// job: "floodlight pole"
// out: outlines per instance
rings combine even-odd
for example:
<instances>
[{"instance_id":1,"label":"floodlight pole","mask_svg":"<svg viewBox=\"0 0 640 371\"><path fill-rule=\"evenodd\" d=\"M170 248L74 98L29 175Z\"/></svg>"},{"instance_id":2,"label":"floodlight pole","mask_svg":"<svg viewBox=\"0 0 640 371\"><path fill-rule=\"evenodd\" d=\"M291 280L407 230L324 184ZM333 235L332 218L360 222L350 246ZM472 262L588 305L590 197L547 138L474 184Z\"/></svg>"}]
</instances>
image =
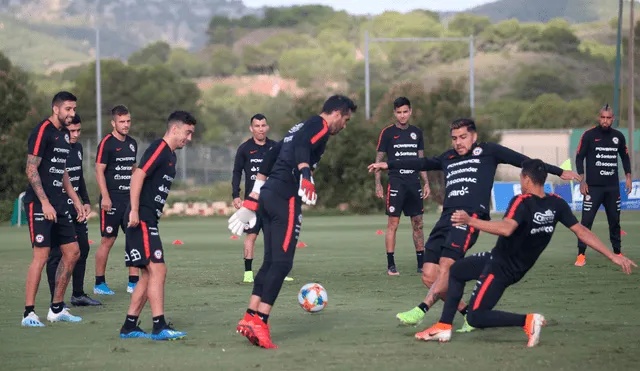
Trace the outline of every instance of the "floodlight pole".
<instances>
[{"instance_id":1,"label":"floodlight pole","mask_svg":"<svg viewBox=\"0 0 640 371\"><path fill-rule=\"evenodd\" d=\"M370 42L435 42L458 41L465 41L469 43L469 95L471 112L472 118L475 114L475 100L474 67L473 63L474 55L474 40L473 36L469 37L434 37L416 38L412 37L404 38L370 38L368 31L365 31L365 111L366 119L370 120L370 72L369 49Z\"/></svg>"},{"instance_id":2,"label":"floodlight pole","mask_svg":"<svg viewBox=\"0 0 640 371\"><path fill-rule=\"evenodd\" d=\"M628 65L628 74L629 86L628 97L629 101L628 108L628 148L630 148L631 170L632 177L633 179L635 169L636 159L634 148L635 116L634 112L635 104L634 82L635 78L634 71L634 55L635 51L634 38L635 31L634 10L635 5L632 0L630 3L630 22L628 46L629 50Z\"/></svg>"},{"instance_id":3,"label":"floodlight pole","mask_svg":"<svg viewBox=\"0 0 640 371\"><path fill-rule=\"evenodd\" d=\"M94 14L95 30L95 44L96 74L96 129L97 143L100 143L102 134L101 106L101 83L100 48L100 39L99 32L100 28L98 20L98 6L101 0L97 0L96 2Z\"/></svg>"}]
</instances>

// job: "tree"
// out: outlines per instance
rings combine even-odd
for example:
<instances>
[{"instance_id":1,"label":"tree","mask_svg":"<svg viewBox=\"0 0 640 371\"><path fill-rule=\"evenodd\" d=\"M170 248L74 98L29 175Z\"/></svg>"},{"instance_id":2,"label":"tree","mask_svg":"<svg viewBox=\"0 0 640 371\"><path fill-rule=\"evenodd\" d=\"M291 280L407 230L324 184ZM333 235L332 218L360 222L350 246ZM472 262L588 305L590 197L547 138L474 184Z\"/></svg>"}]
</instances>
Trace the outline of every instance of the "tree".
<instances>
[{"instance_id":1,"label":"tree","mask_svg":"<svg viewBox=\"0 0 640 371\"><path fill-rule=\"evenodd\" d=\"M167 62L171 53L171 48L169 44L163 41L159 41L148 45L142 49L133 53L128 59L128 63L131 65L159 65L163 64Z\"/></svg>"},{"instance_id":2,"label":"tree","mask_svg":"<svg viewBox=\"0 0 640 371\"><path fill-rule=\"evenodd\" d=\"M598 105L592 100L587 98L566 102L557 94L542 94L535 101L522 115L518 122L518 128L552 129L553 128L581 128L590 126L593 124L595 116L594 112L597 111Z\"/></svg>"},{"instance_id":3,"label":"tree","mask_svg":"<svg viewBox=\"0 0 640 371\"><path fill-rule=\"evenodd\" d=\"M210 57L211 71L214 75L219 76L229 76L233 74L240 64L240 58L235 55L230 47L223 45L216 45L213 49Z\"/></svg>"},{"instance_id":4,"label":"tree","mask_svg":"<svg viewBox=\"0 0 640 371\"><path fill-rule=\"evenodd\" d=\"M564 73L555 68L536 66L523 66L513 79L512 84L513 97L517 99L526 100L530 100L534 99L542 94L549 93L554 93L564 97L572 97L577 91L571 79L571 75L568 71Z\"/></svg>"},{"instance_id":5,"label":"tree","mask_svg":"<svg viewBox=\"0 0 640 371\"><path fill-rule=\"evenodd\" d=\"M453 18L448 25L449 30L456 32L463 36L477 36L492 24L489 17L483 16L479 16L467 13L457 13Z\"/></svg>"},{"instance_id":6,"label":"tree","mask_svg":"<svg viewBox=\"0 0 640 371\"><path fill-rule=\"evenodd\" d=\"M165 130L165 122L169 114L175 110L184 110L192 112L197 118L199 110L197 103L200 97L200 92L196 85L192 82L184 80L164 66L151 66L133 67L125 65L119 61L108 60L101 63L102 75L109 78L102 78L102 108L103 126L103 135L110 131L110 108L118 104L125 104L132 112L132 135L138 139L154 139L163 134ZM92 102L95 98L95 64L91 64L90 68L84 73L80 74L76 80L74 90L80 102ZM82 113L83 120L86 124L83 131L88 132L95 131L96 112L88 106Z\"/></svg>"},{"instance_id":7,"label":"tree","mask_svg":"<svg viewBox=\"0 0 640 371\"><path fill-rule=\"evenodd\" d=\"M187 49L177 48L172 50L166 64L166 66L176 74L182 77L191 78L206 76L210 74L211 68L207 62L196 55L189 52Z\"/></svg>"},{"instance_id":8,"label":"tree","mask_svg":"<svg viewBox=\"0 0 640 371\"><path fill-rule=\"evenodd\" d=\"M27 139L31 131L40 120L48 115L46 99L36 92L36 87L31 83L29 75L15 66L0 51L0 98L0 111L3 117L0 121L0 175L0 221L10 219L14 201L25 189L28 181L25 174L25 166L27 155Z\"/></svg>"}]
</instances>

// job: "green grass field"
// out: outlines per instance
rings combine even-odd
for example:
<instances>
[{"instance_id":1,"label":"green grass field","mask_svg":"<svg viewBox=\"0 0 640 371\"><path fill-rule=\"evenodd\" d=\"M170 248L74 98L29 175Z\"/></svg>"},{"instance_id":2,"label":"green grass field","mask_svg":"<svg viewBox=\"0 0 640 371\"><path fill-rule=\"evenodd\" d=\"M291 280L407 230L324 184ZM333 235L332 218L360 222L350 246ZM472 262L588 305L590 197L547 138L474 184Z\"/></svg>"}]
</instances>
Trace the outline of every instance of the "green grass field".
<instances>
[{"instance_id":1,"label":"green grass field","mask_svg":"<svg viewBox=\"0 0 640 371\"><path fill-rule=\"evenodd\" d=\"M386 218L382 216L305 217L301 239L309 247L297 249L294 267L290 275L297 279L292 283L285 283L271 316L272 336L279 349L267 350L253 346L235 332L235 326L246 308L252 286L242 283L242 239L231 240L224 218L161 220L160 227L169 269L166 296L166 317L180 330L189 332L186 339L175 342L156 342L144 339L122 340L117 336L130 300L125 290L127 274L123 264L123 238L116 243L107 271L107 279L116 296L99 298L105 305L101 308L81 308L71 311L85 319L79 324L48 324L44 329L22 328L20 322L24 301L24 279L31 255L26 228L0 227L0 283L0 358L3 370L108 370L121 369L152 370L175 369L202 370L415 370L422 369L445 370L589 370L636 370L640 359L640 322L635 311L640 307L640 270L628 277L598 254L589 250L585 268L573 267L577 244L572 233L560 226L550 246L527 277L506 292L498 308L523 312L536 311L544 314L552 323L542 331L541 345L534 349L526 349L526 337L521 328L493 329L454 335L450 344L418 342L413 334L438 320L442 306L438 304L428 313L424 323L416 328L399 325L394 314L414 307L426 293L417 274L408 220L402 219L395 261L402 276L387 277L384 237L374 232L386 226ZM317 314L306 313L297 305L297 290L306 282L319 282L328 289L329 306ZM626 255L640 262L635 242L640 238L640 216L636 213L624 213L622 226L629 234L623 238ZM35 307L41 318L46 318L49 294L44 275ZM92 292L94 269L95 243L89 258L85 291ZM484 234L472 252L488 250L494 245L495 237ZM608 237L604 215L600 212L594 230L599 236ZM143 329L151 330L150 312L147 305L141 317ZM99 241L97 221L90 222L90 238ZM437 217L432 214L424 217L427 234ZM263 250L261 240L258 245L254 271L259 267ZM174 239L184 240L184 245L170 245ZM453 326L458 327L462 319L458 316Z\"/></svg>"}]
</instances>

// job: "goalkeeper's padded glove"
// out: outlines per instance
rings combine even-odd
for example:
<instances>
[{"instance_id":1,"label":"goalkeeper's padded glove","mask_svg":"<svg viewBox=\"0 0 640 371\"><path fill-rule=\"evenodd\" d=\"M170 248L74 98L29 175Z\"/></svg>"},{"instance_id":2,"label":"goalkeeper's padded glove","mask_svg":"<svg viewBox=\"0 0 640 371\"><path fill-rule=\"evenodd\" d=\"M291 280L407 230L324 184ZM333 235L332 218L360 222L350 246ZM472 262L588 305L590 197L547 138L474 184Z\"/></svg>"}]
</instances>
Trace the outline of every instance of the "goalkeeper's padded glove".
<instances>
[{"instance_id":1,"label":"goalkeeper's padded glove","mask_svg":"<svg viewBox=\"0 0 640 371\"><path fill-rule=\"evenodd\" d=\"M256 223L257 219L256 212L258 205L257 201L249 196L243 203L241 208L236 211L228 220L228 227L231 232L241 237L245 229L249 229L254 227Z\"/></svg>"},{"instance_id":2,"label":"goalkeeper's padded glove","mask_svg":"<svg viewBox=\"0 0 640 371\"><path fill-rule=\"evenodd\" d=\"M301 198L302 201L308 205L315 205L317 200L317 195L311 171L309 167L305 167L300 170L301 174L299 187L298 194Z\"/></svg>"}]
</instances>

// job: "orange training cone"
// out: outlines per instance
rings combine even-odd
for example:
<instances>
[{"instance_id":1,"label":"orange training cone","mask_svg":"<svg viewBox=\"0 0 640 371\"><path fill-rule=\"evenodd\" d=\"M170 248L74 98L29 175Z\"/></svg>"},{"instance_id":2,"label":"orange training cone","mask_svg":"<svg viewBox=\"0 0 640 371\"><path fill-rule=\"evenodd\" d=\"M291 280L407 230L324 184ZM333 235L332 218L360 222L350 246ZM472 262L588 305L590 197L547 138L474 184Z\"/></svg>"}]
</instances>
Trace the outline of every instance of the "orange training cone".
<instances>
[{"instance_id":1,"label":"orange training cone","mask_svg":"<svg viewBox=\"0 0 640 371\"><path fill-rule=\"evenodd\" d=\"M90 239L89 238L88 242L90 245L94 244L94 241Z\"/></svg>"},{"instance_id":2,"label":"orange training cone","mask_svg":"<svg viewBox=\"0 0 640 371\"><path fill-rule=\"evenodd\" d=\"M229 237L231 238L229 239L233 240L237 240L239 237L237 235L233 235Z\"/></svg>"},{"instance_id":3,"label":"orange training cone","mask_svg":"<svg viewBox=\"0 0 640 371\"><path fill-rule=\"evenodd\" d=\"M377 230L376 233L378 235L382 235L385 233L381 230Z\"/></svg>"},{"instance_id":4,"label":"orange training cone","mask_svg":"<svg viewBox=\"0 0 640 371\"><path fill-rule=\"evenodd\" d=\"M622 236L627 235L627 234L628 233L623 230L622 229L620 233Z\"/></svg>"},{"instance_id":5,"label":"orange training cone","mask_svg":"<svg viewBox=\"0 0 640 371\"><path fill-rule=\"evenodd\" d=\"M183 245L184 243L180 240L179 239L174 241L173 240L173 245Z\"/></svg>"},{"instance_id":6,"label":"orange training cone","mask_svg":"<svg viewBox=\"0 0 640 371\"><path fill-rule=\"evenodd\" d=\"M303 248L308 247L306 246L308 245L303 242L298 242L296 246L298 248Z\"/></svg>"}]
</instances>

